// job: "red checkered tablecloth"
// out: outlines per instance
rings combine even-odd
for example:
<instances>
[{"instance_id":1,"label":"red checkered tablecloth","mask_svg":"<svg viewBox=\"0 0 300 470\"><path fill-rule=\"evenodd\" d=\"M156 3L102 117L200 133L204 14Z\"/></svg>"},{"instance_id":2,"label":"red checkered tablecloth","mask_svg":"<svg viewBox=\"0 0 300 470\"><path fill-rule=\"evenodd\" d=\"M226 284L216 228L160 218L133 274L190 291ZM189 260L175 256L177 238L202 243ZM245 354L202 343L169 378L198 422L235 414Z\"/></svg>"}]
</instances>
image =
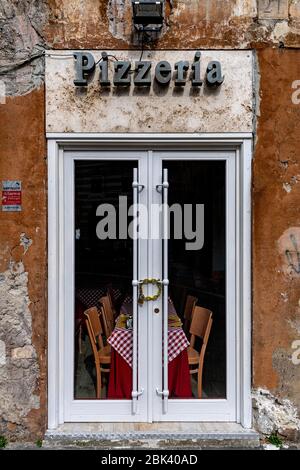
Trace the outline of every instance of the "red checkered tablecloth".
<instances>
[{"instance_id":1,"label":"red checkered tablecloth","mask_svg":"<svg viewBox=\"0 0 300 470\"><path fill-rule=\"evenodd\" d=\"M133 338L132 330L123 329L119 328L115 328L111 335L108 339L108 343L119 353L128 364L132 367L132 353L133 345L132 336ZM189 346L189 343L184 332L181 328L169 328L168 333L168 358L169 362L173 361L179 354Z\"/></svg>"}]
</instances>

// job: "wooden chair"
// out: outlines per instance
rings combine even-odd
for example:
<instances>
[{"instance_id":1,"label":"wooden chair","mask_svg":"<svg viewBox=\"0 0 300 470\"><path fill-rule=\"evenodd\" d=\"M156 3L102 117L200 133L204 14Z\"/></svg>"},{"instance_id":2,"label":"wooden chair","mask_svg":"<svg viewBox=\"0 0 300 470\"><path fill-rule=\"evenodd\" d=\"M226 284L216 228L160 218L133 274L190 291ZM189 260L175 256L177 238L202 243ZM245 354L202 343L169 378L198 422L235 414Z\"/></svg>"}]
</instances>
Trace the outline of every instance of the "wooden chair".
<instances>
[{"instance_id":1,"label":"wooden chair","mask_svg":"<svg viewBox=\"0 0 300 470\"><path fill-rule=\"evenodd\" d=\"M108 366L111 362L111 350L110 345L104 346L102 337L103 331L101 324L100 318L96 307L92 307L84 312L87 329L94 357L96 370L96 398L99 399L101 398L102 381L101 380L101 373L109 373L110 371L109 367L103 367L104 365Z\"/></svg>"},{"instance_id":2,"label":"wooden chair","mask_svg":"<svg viewBox=\"0 0 300 470\"><path fill-rule=\"evenodd\" d=\"M189 336L189 331L192 319L193 312L196 305L198 301L198 298L190 295L188 295L186 299L186 301L184 311L184 329L185 333Z\"/></svg>"},{"instance_id":3,"label":"wooden chair","mask_svg":"<svg viewBox=\"0 0 300 470\"><path fill-rule=\"evenodd\" d=\"M109 298L108 296L104 296L100 298L99 302L101 306L101 310L103 314L104 323L106 324L106 330L105 334L108 338L110 336L114 328L114 313L111 307L111 303Z\"/></svg>"},{"instance_id":4,"label":"wooden chair","mask_svg":"<svg viewBox=\"0 0 300 470\"><path fill-rule=\"evenodd\" d=\"M213 320L211 311L201 307L196 306L194 310L191 323L190 331L191 337L190 341L190 345L188 348L188 358L189 366L193 366L190 370L190 374L197 374L198 378L198 398L202 398L202 382L204 359L207 345L212 325ZM202 338L202 343L201 348L199 353L195 348L196 337Z\"/></svg>"},{"instance_id":5,"label":"wooden chair","mask_svg":"<svg viewBox=\"0 0 300 470\"><path fill-rule=\"evenodd\" d=\"M114 304L113 297L113 293L112 288L108 288L107 291L107 292L106 296L108 297L110 304L111 311L113 312L113 317L116 318L117 314L116 315L116 310Z\"/></svg>"},{"instance_id":6,"label":"wooden chair","mask_svg":"<svg viewBox=\"0 0 300 470\"><path fill-rule=\"evenodd\" d=\"M109 325L108 324L104 309L101 305L100 308L100 314L99 316L103 327L104 335L106 339L110 336L111 333L111 329Z\"/></svg>"}]
</instances>

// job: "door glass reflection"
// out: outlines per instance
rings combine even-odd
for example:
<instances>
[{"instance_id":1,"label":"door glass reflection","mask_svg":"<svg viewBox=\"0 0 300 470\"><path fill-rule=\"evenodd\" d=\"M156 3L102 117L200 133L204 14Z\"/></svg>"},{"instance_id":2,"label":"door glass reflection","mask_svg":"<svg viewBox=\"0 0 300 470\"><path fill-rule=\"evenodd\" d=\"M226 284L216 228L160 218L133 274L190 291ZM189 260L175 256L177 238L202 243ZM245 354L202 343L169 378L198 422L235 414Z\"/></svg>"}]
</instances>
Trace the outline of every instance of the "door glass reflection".
<instances>
[{"instance_id":1,"label":"door glass reflection","mask_svg":"<svg viewBox=\"0 0 300 470\"><path fill-rule=\"evenodd\" d=\"M164 168L168 169L169 181L170 238L168 251L169 259L169 349L176 349L176 357L169 357L169 384L170 398L193 398L197 399L218 398L226 398L226 239L225 235L226 219L226 211L225 162L197 161L164 161ZM184 337L191 343L184 345ZM182 344L182 350L175 345Z\"/></svg>"},{"instance_id":2,"label":"door glass reflection","mask_svg":"<svg viewBox=\"0 0 300 470\"><path fill-rule=\"evenodd\" d=\"M133 241L126 233L130 219L121 221L133 201L132 188L133 168L137 166L137 162L109 161L76 161L75 166L75 333L74 343L75 357L74 380L74 399L130 399L132 388L132 354L122 346L132 340L132 273Z\"/></svg>"}]
</instances>

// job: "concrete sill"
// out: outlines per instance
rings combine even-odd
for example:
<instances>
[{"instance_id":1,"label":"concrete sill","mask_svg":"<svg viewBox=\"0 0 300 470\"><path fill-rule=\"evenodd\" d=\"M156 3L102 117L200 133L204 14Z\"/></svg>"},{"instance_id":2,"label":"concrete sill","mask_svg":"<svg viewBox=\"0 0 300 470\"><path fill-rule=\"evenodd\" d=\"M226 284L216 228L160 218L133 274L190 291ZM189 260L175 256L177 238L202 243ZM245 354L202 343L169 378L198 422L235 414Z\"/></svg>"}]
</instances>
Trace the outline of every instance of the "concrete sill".
<instances>
[{"instance_id":1,"label":"concrete sill","mask_svg":"<svg viewBox=\"0 0 300 470\"><path fill-rule=\"evenodd\" d=\"M47 430L45 437L45 447L78 446L97 448L185 448L230 447L259 447L259 434L255 431L251 429L245 429L240 425L236 423L155 423L151 424L145 423L66 423L53 430Z\"/></svg>"}]
</instances>

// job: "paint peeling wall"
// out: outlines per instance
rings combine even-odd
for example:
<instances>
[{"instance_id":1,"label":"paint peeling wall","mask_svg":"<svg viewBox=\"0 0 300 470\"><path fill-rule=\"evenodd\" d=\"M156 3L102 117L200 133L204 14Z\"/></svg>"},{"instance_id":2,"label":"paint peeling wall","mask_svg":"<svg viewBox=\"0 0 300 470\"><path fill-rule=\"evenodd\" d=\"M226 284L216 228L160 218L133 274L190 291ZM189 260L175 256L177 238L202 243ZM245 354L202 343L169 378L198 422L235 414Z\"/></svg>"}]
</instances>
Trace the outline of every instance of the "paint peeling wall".
<instances>
[{"instance_id":1,"label":"paint peeling wall","mask_svg":"<svg viewBox=\"0 0 300 470\"><path fill-rule=\"evenodd\" d=\"M296 415L300 410L300 330L300 218L299 214L300 186L300 92L300 0L166 0L167 21L160 37L151 47L158 49L256 49L255 91L257 107L253 131L257 132L254 156L253 199L253 379L256 424L262 430L279 429L297 439L299 428ZM21 179L23 186L23 211L19 213L0 213L0 433L12 438L32 439L42 434L46 426L46 277L46 175L44 114L45 110L43 49L137 49L137 36L133 33L129 0L2 0L0 6L0 179ZM265 415L268 421L267 427L258 418Z\"/></svg>"},{"instance_id":2,"label":"paint peeling wall","mask_svg":"<svg viewBox=\"0 0 300 470\"><path fill-rule=\"evenodd\" d=\"M0 212L0 435L5 435L11 439L29 439L33 441L42 435L46 426L46 321L47 317L46 304L46 188L45 184L46 172L44 125L44 93L42 87L23 96L6 97L6 103L0 105L0 179L22 180L22 212L16 213Z\"/></svg>"},{"instance_id":3,"label":"paint peeling wall","mask_svg":"<svg viewBox=\"0 0 300 470\"><path fill-rule=\"evenodd\" d=\"M300 411L300 346L296 343L300 338L299 322L300 318L300 186L298 182L300 170L300 102L295 84L300 76L300 50L288 51L268 48L259 52L258 56L260 73L260 113L254 159L253 190L253 323L253 375L254 387L267 389L280 399L287 399Z\"/></svg>"},{"instance_id":4,"label":"paint peeling wall","mask_svg":"<svg viewBox=\"0 0 300 470\"><path fill-rule=\"evenodd\" d=\"M160 49L211 48L246 48L283 41L288 48L299 44L300 24L300 9L298 0L280 0L278 9L278 0L166 0L166 7L167 23L160 38L158 38L155 46ZM107 44L113 49L132 48L138 42L132 27L130 5L130 0L64 0L60 1L52 0L49 3L49 21L44 30L44 34L48 42L56 48L82 48L95 49L107 48Z\"/></svg>"}]
</instances>

